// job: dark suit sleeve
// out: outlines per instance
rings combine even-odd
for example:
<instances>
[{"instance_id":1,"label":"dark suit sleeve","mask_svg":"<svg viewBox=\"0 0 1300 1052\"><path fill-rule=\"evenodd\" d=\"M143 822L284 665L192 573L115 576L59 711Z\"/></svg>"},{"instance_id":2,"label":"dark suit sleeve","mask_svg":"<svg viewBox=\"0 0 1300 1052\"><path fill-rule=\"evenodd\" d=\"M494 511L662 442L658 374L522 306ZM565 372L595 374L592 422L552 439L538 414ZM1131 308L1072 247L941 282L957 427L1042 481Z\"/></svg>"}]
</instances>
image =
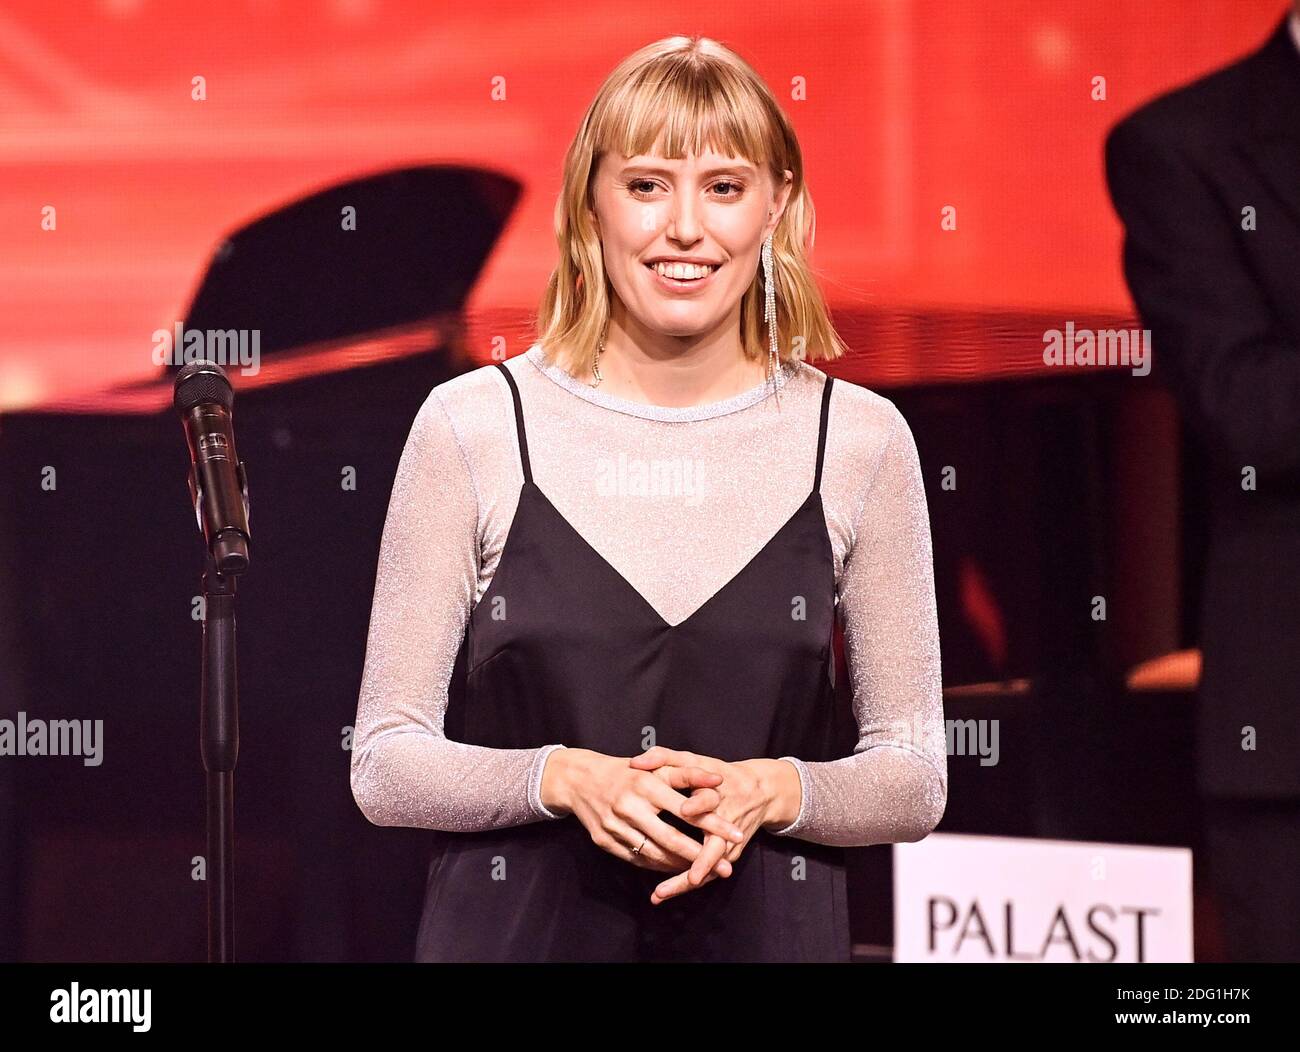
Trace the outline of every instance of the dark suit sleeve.
<instances>
[{"instance_id":1,"label":"dark suit sleeve","mask_svg":"<svg viewBox=\"0 0 1300 1052\"><path fill-rule=\"evenodd\" d=\"M1146 328L1151 329L1153 369L1170 383L1190 424L1218 451L1241 465L1253 465L1261 476L1300 469L1300 352L1294 334L1284 332L1247 266L1239 239L1251 235L1241 230L1241 209L1252 201L1225 200L1184 149L1131 119L1118 125L1106 140L1105 161L1110 194L1126 230L1122 257L1126 280Z\"/></svg>"}]
</instances>

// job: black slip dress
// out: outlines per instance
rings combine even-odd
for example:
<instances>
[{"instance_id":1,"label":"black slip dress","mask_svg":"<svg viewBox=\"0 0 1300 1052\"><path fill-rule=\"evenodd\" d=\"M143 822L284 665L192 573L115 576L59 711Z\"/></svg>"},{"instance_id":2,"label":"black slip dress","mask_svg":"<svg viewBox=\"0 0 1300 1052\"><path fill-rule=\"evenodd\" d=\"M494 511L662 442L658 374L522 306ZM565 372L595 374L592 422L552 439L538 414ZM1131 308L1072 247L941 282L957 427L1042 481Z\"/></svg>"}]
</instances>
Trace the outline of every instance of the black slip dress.
<instances>
[{"instance_id":1,"label":"black slip dress","mask_svg":"<svg viewBox=\"0 0 1300 1052\"><path fill-rule=\"evenodd\" d=\"M813 762L851 754L851 734L835 715L831 665L835 607L833 558L820 492L832 378L824 381L813 489L799 508L737 574L684 621L672 626L567 521L532 480L519 390L509 370L499 362L513 398L523 480L516 511L493 580L469 619L450 685L444 733L453 741L515 750L558 743L630 758L654 743L730 761L791 755ZM449 962L673 961L846 962L850 959L844 849L757 830L730 875L653 906L649 895L670 873L638 867L599 848L576 816L571 815L482 832L437 832L416 945L416 960ZM660 818L698 840L704 833L667 811Z\"/></svg>"}]
</instances>

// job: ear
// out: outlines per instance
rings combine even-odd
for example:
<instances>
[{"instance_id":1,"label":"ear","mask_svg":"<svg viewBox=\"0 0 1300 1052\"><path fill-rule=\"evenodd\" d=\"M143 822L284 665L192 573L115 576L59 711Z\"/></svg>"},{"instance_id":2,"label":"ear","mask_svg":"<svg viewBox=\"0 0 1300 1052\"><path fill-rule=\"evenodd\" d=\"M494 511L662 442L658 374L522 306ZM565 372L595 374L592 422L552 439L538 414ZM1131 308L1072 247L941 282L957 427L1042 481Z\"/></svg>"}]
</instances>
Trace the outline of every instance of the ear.
<instances>
[{"instance_id":1,"label":"ear","mask_svg":"<svg viewBox=\"0 0 1300 1052\"><path fill-rule=\"evenodd\" d=\"M787 168L783 174L784 178L774 197L774 202L770 210L770 218L765 237L775 229L784 213L793 187L793 172Z\"/></svg>"}]
</instances>

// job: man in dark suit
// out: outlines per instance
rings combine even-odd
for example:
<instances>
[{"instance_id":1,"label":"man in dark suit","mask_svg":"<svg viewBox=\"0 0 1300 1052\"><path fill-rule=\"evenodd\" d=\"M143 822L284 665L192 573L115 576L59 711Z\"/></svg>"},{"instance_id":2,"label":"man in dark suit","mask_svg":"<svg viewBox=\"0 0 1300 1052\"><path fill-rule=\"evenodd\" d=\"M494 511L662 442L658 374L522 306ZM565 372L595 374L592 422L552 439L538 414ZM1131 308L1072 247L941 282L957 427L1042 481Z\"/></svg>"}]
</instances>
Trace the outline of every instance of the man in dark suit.
<instances>
[{"instance_id":1,"label":"man in dark suit","mask_svg":"<svg viewBox=\"0 0 1300 1052\"><path fill-rule=\"evenodd\" d=\"M1197 716L1198 786L1204 799L1205 847L1232 960L1300 960L1300 3L1295 8L1261 48L1245 59L1146 104L1113 128L1106 141L1106 170L1111 197L1125 228L1123 267L1134 301L1152 337L1153 372L1173 389L1187 426L1206 451L1211 521L1200 625L1203 665Z\"/></svg>"}]
</instances>

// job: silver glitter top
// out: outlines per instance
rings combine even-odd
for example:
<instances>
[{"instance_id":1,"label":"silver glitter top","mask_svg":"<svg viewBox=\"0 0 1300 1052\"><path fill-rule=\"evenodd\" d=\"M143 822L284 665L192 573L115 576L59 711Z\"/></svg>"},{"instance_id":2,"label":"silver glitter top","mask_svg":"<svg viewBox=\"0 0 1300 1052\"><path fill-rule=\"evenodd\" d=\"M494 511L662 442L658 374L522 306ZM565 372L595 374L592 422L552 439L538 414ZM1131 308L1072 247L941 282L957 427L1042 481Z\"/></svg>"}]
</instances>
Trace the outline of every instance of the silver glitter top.
<instances>
[{"instance_id":1,"label":"silver glitter top","mask_svg":"<svg viewBox=\"0 0 1300 1052\"><path fill-rule=\"evenodd\" d=\"M376 824L468 832L556 818L539 799L544 764L559 742L532 749L496 749L451 741L442 732L450 678L470 613L490 583L515 511L523 480L511 392L496 366L479 367L434 387L416 417L399 464L383 532L351 760L351 790L364 815ZM658 407L613 396L571 376L534 346L506 363L519 389L534 481L575 529L671 624L681 623L746 565L803 502L813 485L824 373L806 362L788 363L777 394L767 382L725 400L687 407ZM919 460L910 429L891 400L838 378L832 388L821 492L834 558L837 600L859 734L853 755L826 763L790 757L803 786L799 816L778 833L826 844L853 846L918 840L936 826L946 807L947 757L930 531Z\"/></svg>"}]
</instances>

